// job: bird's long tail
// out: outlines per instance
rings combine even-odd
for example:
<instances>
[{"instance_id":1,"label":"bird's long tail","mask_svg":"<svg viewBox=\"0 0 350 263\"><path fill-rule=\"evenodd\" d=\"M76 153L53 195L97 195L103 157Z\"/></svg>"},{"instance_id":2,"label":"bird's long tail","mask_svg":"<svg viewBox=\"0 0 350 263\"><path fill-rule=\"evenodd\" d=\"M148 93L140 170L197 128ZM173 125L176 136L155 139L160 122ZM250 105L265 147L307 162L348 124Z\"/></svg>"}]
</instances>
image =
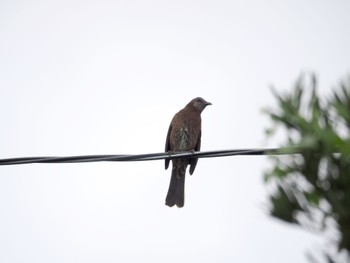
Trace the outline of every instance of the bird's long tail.
<instances>
[{"instance_id":1,"label":"bird's long tail","mask_svg":"<svg viewBox=\"0 0 350 263\"><path fill-rule=\"evenodd\" d=\"M168 191L166 198L166 205L170 207L174 206L175 205L178 207L183 207L184 205L184 197L185 179L186 165L173 165L172 171L169 188Z\"/></svg>"}]
</instances>

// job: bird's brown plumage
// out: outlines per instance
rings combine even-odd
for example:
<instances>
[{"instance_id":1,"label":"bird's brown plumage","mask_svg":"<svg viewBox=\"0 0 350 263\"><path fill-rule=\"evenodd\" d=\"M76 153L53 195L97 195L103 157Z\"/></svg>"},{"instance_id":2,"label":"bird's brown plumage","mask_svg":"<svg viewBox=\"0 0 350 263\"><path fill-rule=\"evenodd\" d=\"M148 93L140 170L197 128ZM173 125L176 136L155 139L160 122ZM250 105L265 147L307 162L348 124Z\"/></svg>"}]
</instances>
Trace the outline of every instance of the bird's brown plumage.
<instances>
[{"instance_id":1,"label":"bird's brown plumage","mask_svg":"<svg viewBox=\"0 0 350 263\"><path fill-rule=\"evenodd\" d=\"M199 97L192 100L181 110L174 116L169 127L166 140L165 150L166 152L187 151L199 151L201 144L201 113L210 103ZM184 205L184 198L185 176L187 165L190 165L189 173L192 175L195 169L198 159L196 158L183 158L171 160L173 165L170 183L166 199L166 205L171 207L175 205L182 208ZM165 160L165 169L168 168L170 160Z\"/></svg>"}]
</instances>

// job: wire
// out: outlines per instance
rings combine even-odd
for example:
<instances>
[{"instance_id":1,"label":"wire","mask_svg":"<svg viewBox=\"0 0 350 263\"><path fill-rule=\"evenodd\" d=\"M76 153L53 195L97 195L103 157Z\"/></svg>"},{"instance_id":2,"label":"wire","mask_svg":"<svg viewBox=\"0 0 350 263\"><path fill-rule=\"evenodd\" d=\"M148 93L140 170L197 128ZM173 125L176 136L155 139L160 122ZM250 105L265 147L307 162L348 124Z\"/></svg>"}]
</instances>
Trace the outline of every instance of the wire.
<instances>
[{"instance_id":1,"label":"wire","mask_svg":"<svg viewBox=\"0 0 350 263\"><path fill-rule=\"evenodd\" d=\"M231 156L246 155L269 155L292 154L296 154L300 151L296 148L269 148L267 149L249 149L227 150L214 151L196 152L192 151L186 152L167 152L146 154L132 155L87 155L79 156L57 157L28 157L12 158L0 159L0 166L11 165L25 164L38 163L73 163L94 162L111 161L115 162L138 161L146 161L166 159L191 158L207 158Z\"/></svg>"}]
</instances>

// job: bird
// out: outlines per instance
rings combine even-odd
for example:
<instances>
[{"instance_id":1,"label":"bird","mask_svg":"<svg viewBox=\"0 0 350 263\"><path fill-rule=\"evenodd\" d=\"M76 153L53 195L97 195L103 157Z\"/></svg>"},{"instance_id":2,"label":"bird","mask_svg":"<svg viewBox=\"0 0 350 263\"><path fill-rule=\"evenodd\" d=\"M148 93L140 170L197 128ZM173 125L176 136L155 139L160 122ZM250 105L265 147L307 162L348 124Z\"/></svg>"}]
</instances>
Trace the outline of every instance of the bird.
<instances>
[{"instance_id":1,"label":"bird","mask_svg":"<svg viewBox=\"0 0 350 263\"><path fill-rule=\"evenodd\" d=\"M175 114L170 124L167 134L165 146L165 152L190 151L199 151L201 146L201 112L209 105L213 105L200 97L198 97L191 100L185 107ZM181 158L172 160L172 169L170 181L165 203L167 206L172 207L175 205L180 208L184 206L185 173L188 165L190 165L189 172L192 175L197 164L198 158ZM169 165L170 159L165 159L165 169L168 169Z\"/></svg>"}]
</instances>

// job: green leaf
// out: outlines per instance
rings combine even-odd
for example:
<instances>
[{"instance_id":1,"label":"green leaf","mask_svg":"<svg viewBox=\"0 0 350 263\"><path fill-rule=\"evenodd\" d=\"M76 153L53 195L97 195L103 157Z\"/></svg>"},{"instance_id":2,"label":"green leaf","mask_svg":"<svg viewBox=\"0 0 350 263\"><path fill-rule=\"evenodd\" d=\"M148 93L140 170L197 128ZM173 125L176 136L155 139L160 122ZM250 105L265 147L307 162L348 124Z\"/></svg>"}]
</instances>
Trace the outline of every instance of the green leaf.
<instances>
[{"instance_id":1,"label":"green leaf","mask_svg":"<svg viewBox=\"0 0 350 263\"><path fill-rule=\"evenodd\" d=\"M320 194L319 194L314 191L312 192L304 192L304 195L306 199L307 199L309 203L310 201L310 204L318 206L321 199L322 198Z\"/></svg>"},{"instance_id":2,"label":"green leaf","mask_svg":"<svg viewBox=\"0 0 350 263\"><path fill-rule=\"evenodd\" d=\"M339 85L337 89L331 93L328 100L318 95L317 88L317 79L314 73L310 76L302 75L298 78L293 91L282 95L273 90L276 101L277 109L266 111L272 122L272 126L266 129L265 135L269 137L274 136L277 129L286 131L284 147L279 151L274 153L279 157L271 158L273 162L272 168L263 175L266 183L271 180L278 183L278 190L269 196L272 207L270 211L271 215L284 221L304 226L304 222L297 222L294 215L300 213L313 224L320 226L314 229L323 229L331 226L325 223L327 218L334 220L337 224L340 235L337 245L339 249L344 249L350 252L350 126L350 77ZM328 204L327 213L324 209L324 204ZM285 154L282 159L279 154ZM295 154L296 149L300 154ZM302 206L298 203L302 201Z\"/></svg>"}]
</instances>

